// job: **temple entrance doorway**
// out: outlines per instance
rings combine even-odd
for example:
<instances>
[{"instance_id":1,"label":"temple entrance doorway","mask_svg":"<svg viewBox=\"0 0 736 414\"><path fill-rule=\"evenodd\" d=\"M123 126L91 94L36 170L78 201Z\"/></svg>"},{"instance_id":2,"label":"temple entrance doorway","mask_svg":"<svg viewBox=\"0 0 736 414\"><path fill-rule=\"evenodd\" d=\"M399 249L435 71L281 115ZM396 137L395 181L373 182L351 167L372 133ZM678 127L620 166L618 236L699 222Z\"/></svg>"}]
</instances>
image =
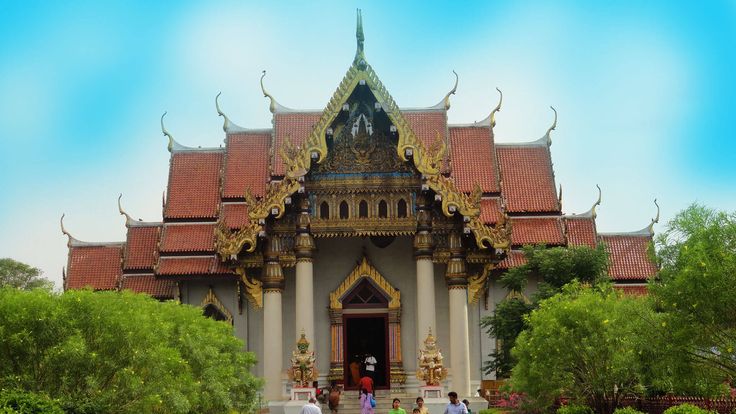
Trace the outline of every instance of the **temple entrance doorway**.
<instances>
[{"instance_id":1,"label":"temple entrance doorway","mask_svg":"<svg viewBox=\"0 0 736 414\"><path fill-rule=\"evenodd\" d=\"M388 344L388 314L343 314L346 343L344 361L348 362L345 370L346 376L344 380L347 389L359 389L358 382L361 376L366 375L373 378L375 389L388 388L389 381ZM371 372L369 365L373 365L374 370Z\"/></svg>"},{"instance_id":2,"label":"temple entrance doorway","mask_svg":"<svg viewBox=\"0 0 736 414\"><path fill-rule=\"evenodd\" d=\"M365 254L353 270L330 295L329 313L330 317L331 347L329 380L342 383L346 389L357 390L360 377L366 370L366 357L374 364L374 387L380 389L389 389L392 385L401 386L405 383L406 377L401 358L401 295L369 262Z\"/></svg>"}]
</instances>

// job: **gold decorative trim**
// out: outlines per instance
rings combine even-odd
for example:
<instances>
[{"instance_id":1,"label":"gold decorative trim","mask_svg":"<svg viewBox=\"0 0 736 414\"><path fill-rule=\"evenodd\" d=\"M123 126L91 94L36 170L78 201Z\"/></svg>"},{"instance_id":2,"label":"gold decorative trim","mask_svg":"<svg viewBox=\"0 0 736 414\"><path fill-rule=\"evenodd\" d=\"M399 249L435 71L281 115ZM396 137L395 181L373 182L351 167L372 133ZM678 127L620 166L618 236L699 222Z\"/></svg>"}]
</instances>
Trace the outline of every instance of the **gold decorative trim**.
<instances>
[{"instance_id":1,"label":"gold decorative trim","mask_svg":"<svg viewBox=\"0 0 736 414\"><path fill-rule=\"evenodd\" d=\"M232 324L233 322L233 315L224 305L215 294L212 288L210 288L207 294L199 306L204 309L209 305L213 306L224 315L229 323Z\"/></svg>"},{"instance_id":2,"label":"gold decorative trim","mask_svg":"<svg viewBox=\"0 0 736 414\"><path fill-rule=\"evenodd\" d=\"M241 267L235 269L237 274L240 276L240 280L245 287L245 291L247 300L252 304L254 308L259 309L263 308L263 285L261 281L255 278L249 279L246 274L245 269Z\"/></svg>"},{"instance_id":3,"label":"gold decorative trim","mask_svg":"<svg viewBox=\"0 0 736 414\"><path fill-rule=\"evenodd\" d=\"M400 309L400 292L391 285L369 262L366 256L363 256L362 260L336 290L330 293L330 310L338 310L342 309L342 304L341 300L344 295L352 289L364 278L370 278L390 299L388 309Z\"/></svg>"},{"instance_id":4,"label":"gold decorative trim","mask_svg":"<svg viewBox=\"0 0 736 414\"><path fill-rule=\"evenodd\" d=\"M480 299L487 289L487 282L491 272L495 267L493 263L489 263L484 266L483 270L480 274L471 276L468 279L468 304L476 304Z\"/></svg>"},{"instance_id":5,"label":"gold decorative trim","mask_svg":"<svg viewBox=\"0 0 736 414\"><path fill-rule=\"evenodd\" d=\"M422 174L430 188L442 197L442 212L449 217L456 211L471 219L467 227L474 233L478 246L482 249L488 247L507 249L510 244L510 227L503 231L486 227L479 219L480 188L478 188L469 196L459 191L451 181L440 173L443 158L447 148L441 133L437 130L437 140L428 149L415 134L396 103L371 67L365 60L359 38L359 50L352 64L343 78L303 145L296 147L287 140L278 150L287 168L284 180L270 186L267 194L260 201L247 192L245 196L249 209L249 217L256 223L266 218L277 208L276 218L280 218L284 212L284 200L300 188L298 179L308 173L313 160L319 164L325 160L328 150L326 139L326 132L358 84L362 82L367 85L397 130L398 136L397 154L401 160L407 161L411 158L418 171ZM250 252L254 251L258 233L263 229L257 223L246 231L241 230L236 237L225 232L218 234L218 246L228 247L230 249L217 249L222 257L232 257L234 248L248 243ZM264 95L269 96L264 89Z\"/></svg>"},{"instance_id":6,"label":"gold decorative trim","mask_svg":"<svg viewBox=\"0 0 736 414\"><path fill-rule=\"evenodd\" d=\"M247 245L246 252L254 252L256 248L258 235L262 227L256 223L251 222L246 226L236 231L231 231L222 218L215 227L215 245L216 249L219 254L222 261L231 260L235 260L243 248Z\"/></svg>"}]
</instances>

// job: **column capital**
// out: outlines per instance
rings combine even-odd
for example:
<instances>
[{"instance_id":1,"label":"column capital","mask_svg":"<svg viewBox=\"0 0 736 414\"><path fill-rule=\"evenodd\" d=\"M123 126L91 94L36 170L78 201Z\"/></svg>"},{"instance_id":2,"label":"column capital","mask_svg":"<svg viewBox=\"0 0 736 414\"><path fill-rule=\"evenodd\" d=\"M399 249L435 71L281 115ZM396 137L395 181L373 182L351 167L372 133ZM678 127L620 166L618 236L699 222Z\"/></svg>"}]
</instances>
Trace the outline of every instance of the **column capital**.
<instances>
[{"instance_id":1,"label":"column capital","mask_svg":"<svg viewBox=\"0 0 736 414\"><path fill-rule=\"evenodd\" d=\"M299 211L296 217L296 233L294 249L297 261L312 261L315 248L315 244L314 239L310 232L310 202L308 197L304 196L299 199Z\"/></svg>"},{"instance_id":2,"label":"column capital","mask_svg":"<svg viewBox=\"0 0 736 414\"><path fill-rule=\"evenodd\" d=\"M434 247L434 240L432 234L432 225L430 205L425 196L421 194L417 196L417 231L415 235L413 244L414 250L414 259L431 259Z\"/></svg>"},{"instance_id":3,"label":"column capital","mask_svg":"<svg viewBox=\"0 0 736 414\"><path fill-rule=\"evenodd\" d=\"M279 262L279 255L281 252L281 240L279 236L271 233L265 240L263 253L264 261L262 276L263 289L265 293L277 291L280 292L284 290L284 277L282 268Z\"/></svg>"},{"instance_id":4,"label":"column capital","mask_svg":"<svg viewBox=\"0 0 736 414\"><path fill-rule=\"evenodd\" d=\"M458 230L454 230L449 234L448 243L449 241L450 258L447 265L446 275L445 276L448 289L466 289L468 284L466 269L465 250L462 244L462 236Z\"/></svg>"}]
</instances>

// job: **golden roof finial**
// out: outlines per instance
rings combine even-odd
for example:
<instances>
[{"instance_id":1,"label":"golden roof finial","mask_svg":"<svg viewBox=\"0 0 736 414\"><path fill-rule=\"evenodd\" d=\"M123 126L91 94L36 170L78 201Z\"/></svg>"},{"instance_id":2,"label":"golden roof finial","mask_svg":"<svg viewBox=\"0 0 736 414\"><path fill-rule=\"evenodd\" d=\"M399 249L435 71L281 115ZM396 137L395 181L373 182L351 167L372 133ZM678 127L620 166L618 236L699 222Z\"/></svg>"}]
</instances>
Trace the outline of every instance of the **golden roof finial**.
<instances>
[{"instance_id":1,"label":"golden roof finial","mask_svg":"<svg viewBox=\"0 0 736 414\"><path fill-rule=\"evenodd\" d=\"M557 113L556 109L552 106L550 106L550 107L554 113L554 119L553 123L548 129L545 135L547 139L547 145L550 146L552 142L550 137L551 131L555 130L557 125Z\"/></svg>"},{"instance_id":2,"label":"golden roof finial","mask_svg":"<svg viewBox=\"0 0 736 414\"><path fill-rule=\"evenodd\" d=\"M654 224L658 223L659 222L660 214L660 207L657 202L657 200L655 197L654 202L655 206L656 204L657 209L657 213L655 218L653 218L648 228L650 235L654 235L654 231L653 228Z\"/></svg>"},{"instance_id":3,"label":"golden roof finial","mask_svg":"<svg viewBox=\"0 0 736 414\"><path fill-rule=\"evenodd\" d=\"M174 140L170 133L166 130L164 123L164 118L167 114L166 110L161 117L160 122L161 128L163 135L167 136L169 140L168 147L167 147L169 152L173 152L172 151L174 144Z\"/></svg>"},{"instance_id":4,"label":"golden roof finial","mask_svg":"<svg viewBox=\"0 0 736 414\"><path fill-rule=\"evenodd\" d=\"M223 129L223 131L227 132L229 128L230 124L230 121L228 117L224 114L219 105L219 98L222 92L218 92L216 96L215 102L216 104L216 108L218 115L224 118Z\"/></svg>"},{"instance_id":5,"label":"golden roof finial","mask_svg":"<svg viewBox=\"0 0 736 414\"><path fill-rule=\"evenodd\" d=\"M354 59L354 63L363 64L365 63L364 46L365 38L363 30L362 15L361 9L357 9L356 35L357 46L356 49L356 54Z\"/></svg>"},{"instance_id":6,"label":"golden roof finial","mask_svg":"<svg viewBox=\"0 0 736 414\"><path fill-rule=\"evenodd\" d=\"M495 118L495 114L500 111L503 99L503 95L501 90L497 87L496 86L496 90L499 92L500 98L499 96L499 101L497 105L492 111L490 115L490 122L491 128L495 127L496 123Z\"/></svg>"},{"instance_id":7,"label":"golden roof finial","mask_svg":"<svg viewBox=\"0 0 736 414\"><path fill-rule=\"evenodd\" d=\"M459 77L455 70L452 71L455 76L455 83L452 89L446 95L443 101L444 101L444 107L447 111L450 107L450 96L455 94L456 93L459 80Z\"/></svg>"}]
</instances>

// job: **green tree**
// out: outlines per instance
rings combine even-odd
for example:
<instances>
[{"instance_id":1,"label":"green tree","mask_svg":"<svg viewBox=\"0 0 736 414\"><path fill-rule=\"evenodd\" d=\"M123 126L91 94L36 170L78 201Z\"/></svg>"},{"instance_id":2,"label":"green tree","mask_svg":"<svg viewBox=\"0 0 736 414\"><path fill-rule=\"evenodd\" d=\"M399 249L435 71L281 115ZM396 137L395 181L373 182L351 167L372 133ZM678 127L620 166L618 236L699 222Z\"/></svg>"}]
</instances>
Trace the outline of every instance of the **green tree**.
<instances>
[{"instance_id":1,"label":"green tree","mask_svg":"<svg viewBox=\"0 0 736 414\"><path fill-rule=\"evenodd\" d=\"M545 248L545 246L524 246L525 264L509 270L501 277L500 284L512 293L508 298L498 303L492 315L481 320L481 326L485 328L490 336L499 340L499 347L490 355L491 359L483 366L486 373L495 372L498 377L508 377L515 363L511 350L517 337L525 327L524 316L537 307L539 302L559 292L563 286L574 280L593 285L609 279L607 275L608 256L603 245L593 248L584 246ZM530 280L537 281L537 292L532 297L528 302L521 294L525 289Z\"/></svg>"},{"instance_id":2,"label":"green tree","mask_svg":"<svg viewBox=\"0 0 736 414\"><path fill-rule=\"evenodd\" d=\"M53 288L53 282L45 278L41 277L42 271L39 269L9 258L4 258L0 260L0 288L8 286L11 287L28 290L36 288L41 288L49 290Z\"/></svg>"},{"instance_id":3,"label":"green tree","mask_svg":"<svg viewBox=\"0 0 736 414\"><path fill-rule=\"evenodd\" d=\"M539 307L529 315L527 329L518 336L513 353L518 362L513 369L512 382L513 389L526 393L534 405L539 408L548 407L560 396L570 397L581 403L590 405L599 413L612 413L622 397L640 393L642 389L640 370L641 357L639 353L642 345L638 336L647 329L642 321L651 310L644 299L620 297L611 286L589 287L573 282L564 288L563 292L540 302Z\"/></svg>"},{"instance_id":4,"label":"green tree","mask_svg":"<svg viewBox=\"0 0 736 414\"><path fill-rule=\"evenodd\" d=\"M661 266L657 279L650 288L658 310L662 312L660 325L667 328L659 330L659 341L670 349L667 355L676 355L668 364L672 377L669 388L681 388L709 392L713 384L736 378L736 286L736 213L718 212L700 205L694 204L678 214L668 225L666 230L656 238L656 254ZM679 373L688 371L700 374L694 377L690 375L680 376Z\"/></svg>"},{"instance_id":5,"label":"green tree","mask_svg":"<svg viewBox=\"0 0 736 414\"><path fill-rule=\"evenodd\" d=\"M243 411L253 409L261 382L249 372L255 361L253 354L244 351L242 342L233 335L231 325L203 317L201 309L172 302L158 302L145 295L113 292L69 291L60 295L41 290L25 291L0 288L0 388L15 389L47 395L60 401L68 412L141 413L226 413L233 409Z\"/></svg>"}]
</instances>

